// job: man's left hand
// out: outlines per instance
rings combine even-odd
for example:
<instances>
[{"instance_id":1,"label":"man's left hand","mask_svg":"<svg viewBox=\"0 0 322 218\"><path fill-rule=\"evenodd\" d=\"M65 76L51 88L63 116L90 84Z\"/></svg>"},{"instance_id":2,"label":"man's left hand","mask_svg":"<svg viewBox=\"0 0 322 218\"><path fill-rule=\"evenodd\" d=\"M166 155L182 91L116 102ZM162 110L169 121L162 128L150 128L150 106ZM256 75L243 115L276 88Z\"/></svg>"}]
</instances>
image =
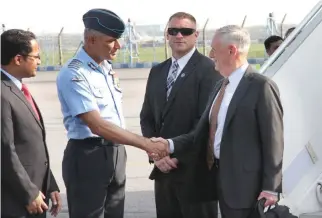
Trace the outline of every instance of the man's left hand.
<instances>
[{"instance_id":1,"label":"man's left hand","mask_svg":"<svg viewBox=\"0 0 322 218\"><path fill-rule=\"evenodd\" d=\"M263 198L267 199L266 200L264 207L265 205L265 207L269 206L274 205L276 204L278 200L278 196L264 191L262 191L259 196L258 199L259 200Z\"/></svg>"},{"instance_id":2,"label":"man's left hand","mask_svg":"<svg viewBox=\"0 0 322 218\"><path fill-rule=\"evenodd\" d=\"M61 194L57 191L53 191L55 192L50 193L50 198L52 202L52 206L51 207L50 212L52 216L56 217L61 210L62 206L62 201L60 195Z\"/></svg>"}]
</instances>

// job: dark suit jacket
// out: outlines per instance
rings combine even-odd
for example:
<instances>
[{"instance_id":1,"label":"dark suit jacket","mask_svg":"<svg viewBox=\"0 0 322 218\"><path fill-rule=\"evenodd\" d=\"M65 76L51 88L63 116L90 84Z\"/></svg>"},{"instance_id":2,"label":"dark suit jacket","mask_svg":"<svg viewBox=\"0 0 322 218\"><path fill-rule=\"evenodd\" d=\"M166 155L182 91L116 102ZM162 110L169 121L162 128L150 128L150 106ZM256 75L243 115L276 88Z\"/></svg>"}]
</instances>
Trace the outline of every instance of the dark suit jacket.
<instances>
[{"instance_id":1,"label":"dark suit jacket","mask_svg":"<svg viewBox=\"0 0 322 218\"><path fill-rule=\"evenodd\" d=\"M278 192L282 192L282 165L284 145L283 132L283 109L280 100L279 91L277 85L270 79L258 73L249 66L235 92L229 106L225 122L221 144L220 157L220 180L224 198L227 204L232 208L250 208L255 203L260 192L264 190ZM174 138L175 152L178 155L187 151L187 146L193 144L192 149L198 153L198 165L196 165L192 181L202 188L198 193L209 193L213 185L202 180L209 172L206 163L206 153L207 149L206 145L209 135L209 115L211 106L220 88L221 83L219 83L210 97L205 111L196 128L195 132Z\"/></svg>"},{"instance_id":2,"label":"dark suit jacket","mask_svg":"<svg viewBox=\"0 0 322 218\"><path fill-rule=\"evenodd\" d=\"M46 139L44 125L42 118L38 120L31 106L22 92L17 87L5 74L1 73L1 164L1 212L2 216L23 216L27 214L25 206L31 203L37 196L40 190L47 196L54 191L59 191L57 184L49 166L49 156L45 141ZM37 106L36 106L40 116L40 112Z\"/></svg>"},{"instance_id":3,"label":"dark suit jacket","mask_svg":"<svg viewBox=\"0 0 322 218\"><path fill-rule=\"evenodd\" d=\"M157 137L170 138L191 132L198 122L205 108L210 93L216 83L222 78L219 73L214 70L214 62L207 57L201 54L196 50L178 77L171 91L168 102L166 99L166 82L169 70L172 63L171 58L162 63L152 68L147 82L145 98L140 116L140 120L143 136L148 137ZM187 179L184 176L192 163L190 152L180 155L173 154L172 157L176 157L179 161L179 167L167 174L163 173L155 166L150 176L150 179L157 179L163 177L170 177L178 181L183 181Z\"/></svg>"}]
</instances>

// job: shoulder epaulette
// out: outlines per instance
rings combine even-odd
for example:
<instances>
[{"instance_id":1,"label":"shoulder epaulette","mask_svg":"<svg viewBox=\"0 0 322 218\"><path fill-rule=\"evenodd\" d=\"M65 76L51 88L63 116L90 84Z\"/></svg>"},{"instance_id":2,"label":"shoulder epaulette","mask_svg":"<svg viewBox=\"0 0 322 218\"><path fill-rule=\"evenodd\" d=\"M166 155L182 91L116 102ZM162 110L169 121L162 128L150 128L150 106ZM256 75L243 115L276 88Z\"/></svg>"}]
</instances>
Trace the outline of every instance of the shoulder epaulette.
<instances>
[{"instance_id":1,"label":"shoulder epaulette","mask_svg":"<svg viewBox=\"0 0 322 218\"><path fill-rule=\"evenodd\" d=\"M73 59L68 65L68 69L69 68L77 70L80 69L80 68L82 65L83 64L82 61L81 61L77 59Z\"/></svg>"}]
</instances>

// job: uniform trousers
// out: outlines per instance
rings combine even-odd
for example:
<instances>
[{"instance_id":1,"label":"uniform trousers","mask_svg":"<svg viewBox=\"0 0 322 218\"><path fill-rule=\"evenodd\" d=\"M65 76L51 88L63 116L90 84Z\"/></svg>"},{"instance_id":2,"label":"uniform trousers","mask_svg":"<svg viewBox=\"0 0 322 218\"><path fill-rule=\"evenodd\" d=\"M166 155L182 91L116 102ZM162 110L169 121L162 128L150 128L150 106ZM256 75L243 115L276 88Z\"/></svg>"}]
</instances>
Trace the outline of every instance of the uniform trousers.
<instances>
[{"instance_id":1,"label":"uniform trousers","mask_svg":"<svg viewBox=\"0 0 322 218\"><path fill-rule=\"evenodd\" d=\"M110 142L108 145L101 143L102 140L97 138L88 138L84 140L80 140L70 139L65 150L62 164L63 178L66 188L67 200L70 218L124 218L124 213L125 190L126 178L125 172L126 168L126 151L124 145L116 145Z\"/></svg>"}]
</instances>

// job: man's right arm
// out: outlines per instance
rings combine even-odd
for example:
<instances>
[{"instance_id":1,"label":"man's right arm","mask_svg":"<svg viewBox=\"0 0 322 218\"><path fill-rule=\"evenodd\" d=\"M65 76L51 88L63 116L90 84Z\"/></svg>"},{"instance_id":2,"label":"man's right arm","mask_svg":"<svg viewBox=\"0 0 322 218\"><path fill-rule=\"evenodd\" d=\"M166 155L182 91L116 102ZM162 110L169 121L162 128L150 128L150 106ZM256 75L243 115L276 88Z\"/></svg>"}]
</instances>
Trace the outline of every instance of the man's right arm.
<instances>
[{"instance_id":1,"label":"man's right arm","mask_svg":"<svg viewBox=\"0 0 322 218\"><path fill-rule=\"evenodd\" d=\"M12 109L9 103L1 97L1 166L1 179L2 183L9 187L16 197L16 199L20 200L24 206L31 204L35 200L39 194L39 190L36 185L32 183L26 171L21 163L19 158L16 152L14 141L14 133L12 115L11 113Z\"/></svg>"},{"instance_id":2,"label":"man's right arm","mask_svg":"<svg viewBox=\"0 0 322 218\"><path fill-rule=\"evenodd\" d=\"M201 117L193 130L187 134L185 134L169 139L168 138L166 142L169 146L169 150L171 154L174 153L179 153L186 152L189 150L196 148L196 146L194 146L194 142L196 131L200 128L201 122L202 120L207 119L209 114L204 110L202 113ZM213 90L210 94L207 101L206 108L210 106L209 105L213 103L213 96L220 85L220 81L218 82L217 82Z\"/></svg>"},{"instance_id":3,"label":"man's right arm","mask_svg":"<svg viewBox=\"0 0 322 218\"><path fill-rule=\"evenodd\" d=\"M193 144L194 138L194 131L185 134L178 136L174 138L168 139L167 140L169 146L169 150L171 154L174 153L179 154L177 153L182 153L187 152L187 149L186 149L188 146Z\"/></svg>"},{"instance_id":4,"label":"man's right arm","mask_svg":"<svg viewBox=\"0 0 322 218\"><path fill-rule=\"evenodd\" d=\"M101 118L98 107L94 98L90 90L89 85L83 75L77 71L72 69L68 69L68 73L63 74L62 76L57 79L58 90L62 96L69 108L71 115L75 117L78 116L90 129L92 133L100 136L115 143L123 144L127 145L131 145L146 151L151 154L151 153L158 154L160 158L166 156L168 153L168 148L160 143L154 144L148 139L138 135L130 132L116 125Z\"/></svg>"}]
</instances>

